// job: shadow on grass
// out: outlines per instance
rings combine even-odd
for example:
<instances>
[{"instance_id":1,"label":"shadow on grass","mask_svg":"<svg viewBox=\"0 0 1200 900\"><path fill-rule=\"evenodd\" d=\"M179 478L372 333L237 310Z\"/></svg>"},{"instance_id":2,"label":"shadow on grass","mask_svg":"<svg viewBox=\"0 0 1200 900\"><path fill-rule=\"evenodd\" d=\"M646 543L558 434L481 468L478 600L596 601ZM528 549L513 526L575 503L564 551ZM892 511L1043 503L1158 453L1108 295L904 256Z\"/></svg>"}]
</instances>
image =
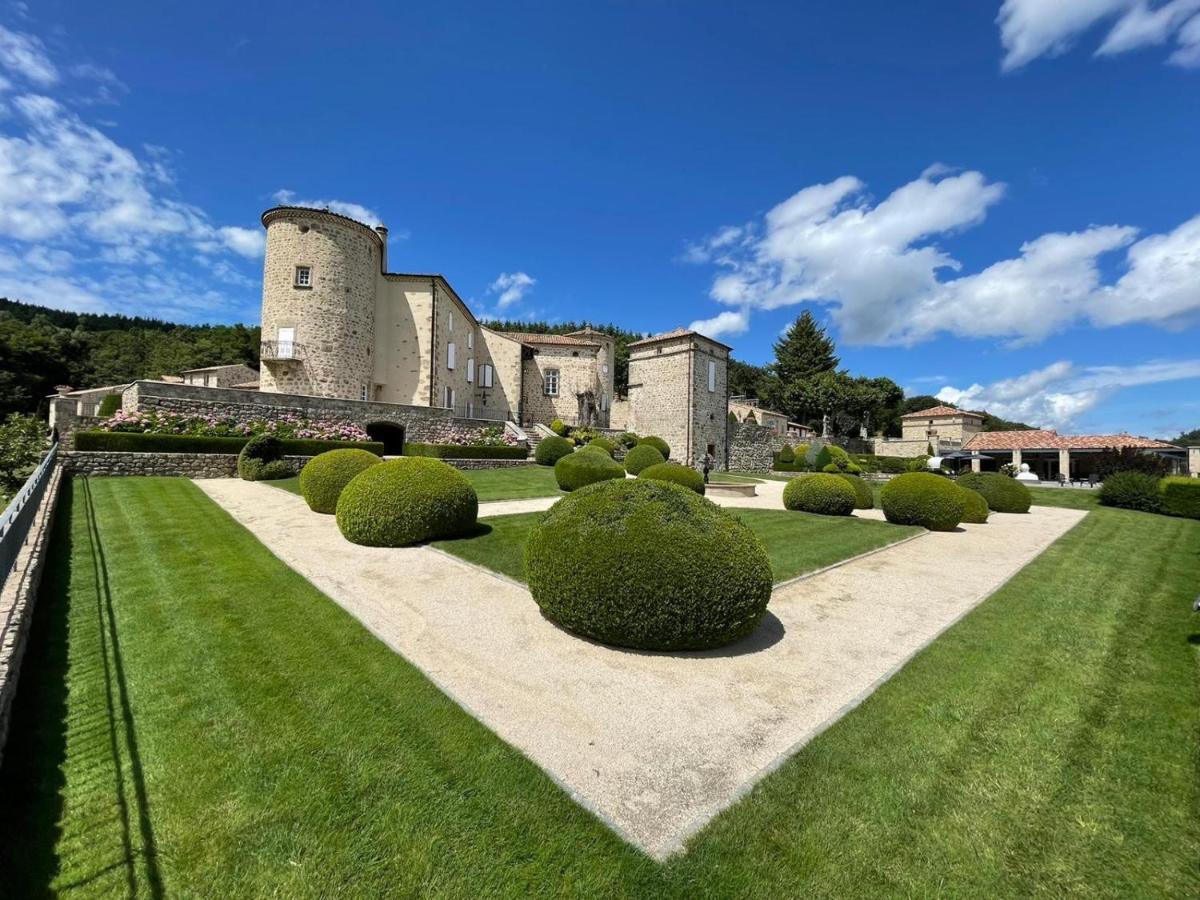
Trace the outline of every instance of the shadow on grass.
<instances>
[{"instance_id":1,"label":"shadow on grass","mask_svg":"<svg viewBox=\"0 0 1200 900\"><path fill-rule=\"evenodd\" d=\"M105 555L87 479L79 479L63 488L56 517L47 574L39 593L3 767L0 771L0 797L4 797L0 852L7 889L16 891L11 896L42 896L87 885L122 869L127 896L164 896L141 760L125 677ZM82 498L96 612L96 633L72 635L73 630L86 628L84 615L71 622L71 604L93 599L71 589L72 563L84 554L75 545L73 507ZM64 797L69 795L72 804L92 811L86 833L72 836L87 844L88 870L66 884L53 885L64 866L56 848L63 836ZM87 692L99 679L105 704L91 704ZM79 683L82 696L74 709L68 702L68 683ZM67 759L68 738L86 759ZM104 770L111 772L111 783L100 774ZM145 884L139 877L139 857Z\"/></svg>"},{"instance_id":2,"label":"shadow on grass","mask_svg":"<svg viewBox=\"0 0 1200 900\"><path fill-rule=\"evenodd\" d=\"M786 634L784 624L768 609L754 631L747 636L731 644L722 647L704 650L647 650L611 645L573 631L543 614L542 618L557 629L574 638L615 653L632 655L700 660L730 658L761 652L780 642Z\"/></svg>"}]
</instances>

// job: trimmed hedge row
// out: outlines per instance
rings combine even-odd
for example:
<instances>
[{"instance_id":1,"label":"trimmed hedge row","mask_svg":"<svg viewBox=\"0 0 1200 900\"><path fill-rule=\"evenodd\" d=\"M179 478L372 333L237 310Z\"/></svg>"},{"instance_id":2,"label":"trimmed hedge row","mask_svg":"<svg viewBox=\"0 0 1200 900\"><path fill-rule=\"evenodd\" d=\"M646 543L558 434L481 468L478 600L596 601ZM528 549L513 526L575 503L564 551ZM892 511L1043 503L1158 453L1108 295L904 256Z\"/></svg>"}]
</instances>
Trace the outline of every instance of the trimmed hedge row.
<instances>
[{"instance_id":1,"label":"trimmed hedge row","mask_svg":"<svg viewBox=\"0 0 1200 900\"><path fill-rule=\"evenodd\" d=\"M786 509L830 516L847 516L854 510L856 501L856 491L842 476L822 473L792 479L786 484L783 494L783 502Z\"/></svg>"},{"instance_id":2,"label":"trimmed hedge row","mask_svg":"<svg viewBox=\"0 0 1200 900\"><path fill-rule=\"evenodd\" d=\"M1180 476L1164 478L1161 484L1163 509L1168 515L1200 519L1200 479Z\"/></svg>"},{"instance_id":3,"label":"trimmed hedge row","mask_svg":"<svg viewBox=\"0 0 1200 900\"><path fill-rule=\"evenodd\" d=\"M959 476L956 483L961 487L976 491L984 496L990 510L1003 513L1027 513L1032 503L1032 495L1026 486L1020 482L1001 473L976 473L972 472Z\"/></svg>"},{"instance_id":4,"label":"trimmed hedge row","mask_svg":"<svg viewBox=\"0 0 1200 900\"><path fill-rule=\"evenodd\" d=\"M931 531L953 531L962 520L967 502L962 487L944 477L931 473L912 472L897 476L886 484L881 490L881 505L887 521L897 524L922 526Z\"/></svg>"},{"instance_id":5,"label":"trimmed hedge row","mask_svg":"<svg viewBox=\"0 0 1200 900\"><path fill-rule=\"evenodd\" d=\"M1163 512L1163 492L1155 475L1137 471L1122 471L1108 475L1104 480L1099 491L1099 501L1101 505L1154 513Z\"/></svg>"},{"instance_id":6,"label":"trimmed hedge row","mask_svg":"<svg viewBox=\"0 0 1200 900\"><path fill-rule=\"evenodd\" d=\"M559 501L531 531L525 550L525 566L531 594L545 616L570 631L607 644L647 650L690 650L724 646L753 632L765 614L773 583L767 552L754 532L735 516L682 486L649 479L629 479L591 485Z\"/></svg>"},{"instance_id":7,"label":"trimmed hedge row","mask_svg":"<svg viewBox=\"0 0 1200 900\"><path fill-rule=\"evenodd\" d=\"M405 442L403 449L403 456L443 459L509 459L522 460L527 458L527 449L520 446L472 446L410 442Z\"/></svg>"},{"instance_id":8,"label":"trimmed hedge row","mask_svg":"<svg viewBox=\"0 0 1200 900\"><path fill-rule=\"evenodd\" d=\"M152 453L238 454L251 438L97 431L81 431L73 435L73 450L85 451ZM285 439L279 439L283 455L314 456L332 449L357 448L381 455L385 449L382 442Z\"/></svg>"},{"instance_id":9,"label":"trimmed hedge row","mask_svg":"<svg viewBox=\"0 0 1200 900\"><path fill-rule=\"evenodd\" d=\"M352 543L378 547L401 547L425 541L462 535L475 527L478 509L477 494L467 477L448 464L432 458L402 457L370 466L353 478L344 488L336 505L336 522L343 536Z\"/></svg>"},{"instance_id":10,"label":"trimmed hedge row","mask_svg":"<svg viewBox=\"0 0 1200 900\"><path fill-rule=\"evenodd\" d=\"M678 484L689 489L700 495L704 495L706 491L703 475L693 468L677 463L664 462L649 466L641 470L637 477L643 479L662 481Z\"/></svg>"}]
</instances>

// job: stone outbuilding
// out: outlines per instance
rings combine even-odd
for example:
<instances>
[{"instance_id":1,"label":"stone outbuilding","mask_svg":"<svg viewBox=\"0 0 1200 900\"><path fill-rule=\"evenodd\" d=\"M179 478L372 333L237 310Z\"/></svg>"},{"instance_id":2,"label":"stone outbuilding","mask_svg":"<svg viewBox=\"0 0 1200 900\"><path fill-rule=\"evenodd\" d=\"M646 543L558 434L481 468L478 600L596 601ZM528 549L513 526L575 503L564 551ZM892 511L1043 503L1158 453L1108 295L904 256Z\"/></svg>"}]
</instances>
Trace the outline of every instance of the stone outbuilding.
<instances>
[{"instance_id":1,"label":"stone outbuilding","mask_svg":"<svg viewBox=\"0 0 1200 900\"><path fill-rule=\"evenodd\" d=\"M1176 471L1184 473L1200 471L1189 460L1188 451L1175 445L1149 438L1127 434L1060 435L1055 430L1034 429L1028 430L981 432L974 435L962 446L964 450L985 458L971 460L974 471L997 468L1006 462L1014 465L1029 464L1031 472L1044 482L1058 480L1060 475L1070 479L1086 478L1093 474L1096 457L1105 450L1131 448L1160 455L1169 460Z\"/></svg>"}]
</instances>

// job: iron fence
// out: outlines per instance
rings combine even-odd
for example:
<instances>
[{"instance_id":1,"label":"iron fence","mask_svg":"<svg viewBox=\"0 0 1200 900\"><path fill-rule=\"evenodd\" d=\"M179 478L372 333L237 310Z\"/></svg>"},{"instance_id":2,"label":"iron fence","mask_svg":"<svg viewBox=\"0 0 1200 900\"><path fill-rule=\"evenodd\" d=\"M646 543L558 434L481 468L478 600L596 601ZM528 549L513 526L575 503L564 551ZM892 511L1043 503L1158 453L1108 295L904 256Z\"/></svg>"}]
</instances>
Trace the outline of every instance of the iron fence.
<instances>
[{"instance_id":1,"label":"iron fence","mask_svg":"<svg viewBox=\"0 0 1200 900\"><path fill-rule=\"evenodd\" d=\"M58 446L57 442L50 449L46 456L13 498L0 517L0 591L14 569L19 554L27 539L32 521L39 507L55 463Z\"/></svg>"}]
</instances>

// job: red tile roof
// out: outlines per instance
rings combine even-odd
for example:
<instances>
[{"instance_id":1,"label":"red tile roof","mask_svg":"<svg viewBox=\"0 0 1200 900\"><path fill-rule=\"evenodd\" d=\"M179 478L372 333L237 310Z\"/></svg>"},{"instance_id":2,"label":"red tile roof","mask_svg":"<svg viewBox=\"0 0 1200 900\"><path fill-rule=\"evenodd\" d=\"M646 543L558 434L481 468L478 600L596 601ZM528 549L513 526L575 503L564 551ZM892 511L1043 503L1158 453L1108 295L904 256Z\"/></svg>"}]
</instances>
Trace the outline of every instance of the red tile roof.
<instances>
[{"instance_id":1,"label":"red tile roof","mask_svg":"<svg viewBox=\"0 0 1200 900\"><path fill-rule=\"evenodd\" d=\"M566 335L510 332L499 332L504 336L522 343L529 344L556 345L576 346L594 348L599 346L596 342L584 340L579 338Z\"/></svg>"},{"instance_id":2,"label":"red tile roof","mask_svg":"<svg viewBox=\"0 0 1200 900\"><path fill-rule=\"evenodd\" d=\"M941 417L944 416L967 416L977 418L982 420L982 414L943 405L939 405L927 409L906 414L900 419L915 418Z\"/></svg>"},{"instance_id":3,"label":"red tile roof","mask_svg":"<svg viewBox=\"0 0 1200 900\"><path fill-rule=\"evenodd\" d=\"M630 343L629 347L636 347L662 341L692 336L701 338L731 351L730 346L693 330L685 328L677 328L670 331L658 334Z\"/></svg>"},{"instance_id":4,"label":"red tile roof","mask_svg":"<svg viewBox=\"0 0 1200 900\"><path fill-rule=\"evenodd\" d=\"M1054 430L1023 430L1013 431L981 432L970 438L962 449L970 451L982 450L1095 449L1130 447L1141 449L1177 449L1174 445L1156 440L1124 433L1105 435L1060 435Z\"/></svg>"}]
</instances>

